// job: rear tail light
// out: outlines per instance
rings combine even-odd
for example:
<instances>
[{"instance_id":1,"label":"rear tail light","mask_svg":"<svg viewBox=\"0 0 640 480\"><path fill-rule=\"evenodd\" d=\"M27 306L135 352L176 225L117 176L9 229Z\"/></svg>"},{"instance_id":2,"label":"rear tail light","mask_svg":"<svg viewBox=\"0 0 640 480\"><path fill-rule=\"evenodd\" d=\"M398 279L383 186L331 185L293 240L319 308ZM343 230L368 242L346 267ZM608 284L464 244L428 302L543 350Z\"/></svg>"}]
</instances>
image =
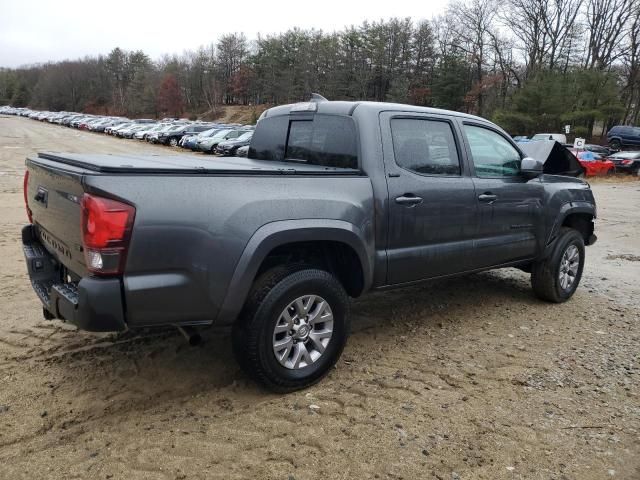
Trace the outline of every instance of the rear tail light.
<instances>
[{"instance_id":1,"label":"rear tail light","mask_svg":"<svg viewBox=\"0 0 640 480\"><path fill-rule=\"evenodd\" d=\"M95 274L121 274L123 270L135 215L135 208L131 205L114 200L88 194L84 194L82 198L82 213L81 220L83 245L87 269Z\"/></svg>"},{"instance_id":2,"label":"rear tail light","mask_svg":"<svg viewBox=\"0 0 640 480\"><path fill-rule=\"evenodd\" d=\"M634 161L632 160L622 160L621 164L624 165L630 165L634 163Z\"/></svg>"},{"instance_id":3,"label":"rear tail light","mask_svg":"<svg viewBox=\"0 0 640 480\"><path fill-rule=\"evenodd\" d=\"M30 171L26 170L24 175L23 188L24 201L28 219L30 223L33 223L32 216L32 212L29 206L28 199L28 188L29 172Z\"/></svg>"}]
</instances>

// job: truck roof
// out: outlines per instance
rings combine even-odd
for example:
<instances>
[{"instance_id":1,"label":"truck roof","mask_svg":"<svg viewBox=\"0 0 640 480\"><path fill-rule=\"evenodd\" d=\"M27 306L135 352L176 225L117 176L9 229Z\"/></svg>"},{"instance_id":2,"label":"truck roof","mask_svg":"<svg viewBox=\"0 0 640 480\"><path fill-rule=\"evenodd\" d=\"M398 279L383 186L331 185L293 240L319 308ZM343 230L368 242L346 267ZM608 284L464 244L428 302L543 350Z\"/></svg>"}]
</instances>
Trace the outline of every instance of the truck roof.
<instances>
[{"instance_id":1,"label":"truck roof","mask_svg":"<svg viewBox=\"0 0 640 480\"><path fill-rule=\"evenodd\" d=\"M403 104L382 102L360 101L320 101L312 103L316 103L316 113L330 114L335 115L353 115L356 110L375 115L384 111L395 111L447 115L460 117L483 122L488 122L483 118L465 113L435 108L418 106ZM290 114L294 108L311 102L301 102L299 103L290 104L273 107L264 112L262 118L273 116Z\"/></svg>"}]
</instances>

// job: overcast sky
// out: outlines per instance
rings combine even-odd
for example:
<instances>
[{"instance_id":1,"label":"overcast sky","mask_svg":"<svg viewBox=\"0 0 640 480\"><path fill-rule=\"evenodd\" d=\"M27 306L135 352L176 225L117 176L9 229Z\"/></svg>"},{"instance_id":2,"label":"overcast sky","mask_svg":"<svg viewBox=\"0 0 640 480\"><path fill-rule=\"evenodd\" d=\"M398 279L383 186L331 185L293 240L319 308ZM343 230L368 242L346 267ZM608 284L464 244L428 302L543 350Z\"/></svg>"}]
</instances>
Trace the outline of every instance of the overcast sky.
<instances>
[{"instance_id":1,"label":"overcast sky","mask_svg":"<svg viewBox=\"0 0 640 480\"><path fill-rule=\"evenodd\" d=\"M416 20L431 18L445 10L446 0L419 1L415 0L358 1L348 0L295 1L283 0L244 0L240 1L192 0L152 1L130 0L0 0L0 66L11 67L27 64L75 58L87 55L106 54L116 46L129 50L142 49L155 59L166 53L179 53L212 43L222 34L232 32L244 32L249 39L254 39L258 33L265 34L282 32L294 26L332 31L367 20L376 20L408 16Z\"/></svg>"}]
</instances>

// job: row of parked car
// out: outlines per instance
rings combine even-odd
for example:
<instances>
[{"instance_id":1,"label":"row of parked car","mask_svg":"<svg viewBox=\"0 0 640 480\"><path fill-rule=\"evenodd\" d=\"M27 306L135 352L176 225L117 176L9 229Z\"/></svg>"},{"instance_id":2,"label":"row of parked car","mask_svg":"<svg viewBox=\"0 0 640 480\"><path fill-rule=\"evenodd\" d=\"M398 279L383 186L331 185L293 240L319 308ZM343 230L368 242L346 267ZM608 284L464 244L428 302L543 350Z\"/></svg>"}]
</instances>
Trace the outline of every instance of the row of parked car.
<instances>
[{"instance_id":1,"label":"row of parked car","mask_svg":"<svg viewBox=\"0 0 640 480\"><path fill-rule=\"evenodd\" d=\"M640 148L633 143L633 139L625 138L624 143L612 141L609 136L609 147L595 144L585 144L580 149L575 148L574 144L568 143L565 134L537 134L530 138L526 137L514 137L515 141L521 144L542 141L556 141L567 149L578 160L584 171L584 176L591 176L610 175L616 173L629 173L640 176ZM613 127L609 133L619 132L619 127ZM620 148L632 148L632 150L620 150ZM623 127L633 129L638 127Z\"/></svg>"},{"instance_id":2,"label":"row of parked car","mask_svg":"<svg viewBox=\"0 0 640 480\"><path fill-rule=\"evenodd\" d=\"M0 114L6 114L26 117L36 120L113 136L126 139L131 139L175 147L181 147L192 151L229 156L246 156L255 126L232 123L232 124L192 121L184 119L166 118L161 120L147 119L129 119L124 117L92 115L70 112L58 112L40 111L24 108L5 107L0 107Z\"/></svg>"},{"instance_id":3,"label":"row of parked car","mask_svg":"<svg viewBox=\"0 0 640 480\"><path fill-rule=\"evenodd\" d=\"M204 122L194 122L184 119L166 118L161 120L145 119L129 119L124 117L91 115L71 112L58 112L40 111L24 108L0 107L0 114L17 115L37 120L110 135L121 138L138 140L212 154L228 156L247 156L249 147L255 126ZM613 127L609 133L609 147L592 144L586 144L579 150L574 149L572 144L568 144L564 134L538 134L531 137L513 137L519 144L547 140L556 141L565 147L577 158L584 170L586 176L605 175L621 172L625 172L640 175L640 148L626 151L614 151L619 148L633 146L635 141L630 135L639 127ZM623 130L630 134L621 139L618 135Z\"/></svg>"}]
</instances>

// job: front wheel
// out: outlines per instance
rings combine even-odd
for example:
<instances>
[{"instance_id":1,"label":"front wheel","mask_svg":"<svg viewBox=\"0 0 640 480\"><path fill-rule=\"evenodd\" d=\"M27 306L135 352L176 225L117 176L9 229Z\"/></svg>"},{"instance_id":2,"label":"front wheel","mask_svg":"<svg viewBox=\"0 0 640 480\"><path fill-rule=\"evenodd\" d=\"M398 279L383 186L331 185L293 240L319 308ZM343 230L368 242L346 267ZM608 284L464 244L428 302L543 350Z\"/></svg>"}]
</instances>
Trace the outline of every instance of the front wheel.
<instances>
[{"instance_id":1,"label":"front wheel","mask_svg":"<svg viewBox=\"0 0 640 480\"><path fill-rule=\"evenodd\" d=\"M585 256L584 239L579 232L571 228L563 227L555 243L552 253L545 259L534 264L532 269L531 280L534 293L541 299L555 303L560 303L569 299L575 292L579 284L583 271Z\"/></svg>"},{"instance_id":2,"label":"front wheel","mask_svg":"<svg viewBox=\"0 0 640 480\"><path fill-rule=\"evenodd\" d=\"M349 332L348 309L348 298L341 284L328 272L312 268L302 269L280 267L263 274L255 284L241 316L233 327L233 346L236 357L245 372L268 389L279 392L289 392L305 388L319 381L335 364L343 350Z\"/></svg>"},{"instance_id":3,"label":"front wheel","mask_svg":"<svg viewBox=\"0 0 640 480\"><path fill-rule=\"evenodd\" d=\"M169 141L169 145L172 147L176 147L178 143L178 140L175 138L171 138Z\"/></svg>"},{"instance_id":4,"label":"front wheel","mask_svg":"<svg viewBox=\"0 0 640 480\"><path fill-rule=\"evenodd\" d=\"M610 141L609 146L611 149L616 150L620 150L621 148L621 144L620 140L616 139L614 139Z\"/></svg>"}]
</instances>

